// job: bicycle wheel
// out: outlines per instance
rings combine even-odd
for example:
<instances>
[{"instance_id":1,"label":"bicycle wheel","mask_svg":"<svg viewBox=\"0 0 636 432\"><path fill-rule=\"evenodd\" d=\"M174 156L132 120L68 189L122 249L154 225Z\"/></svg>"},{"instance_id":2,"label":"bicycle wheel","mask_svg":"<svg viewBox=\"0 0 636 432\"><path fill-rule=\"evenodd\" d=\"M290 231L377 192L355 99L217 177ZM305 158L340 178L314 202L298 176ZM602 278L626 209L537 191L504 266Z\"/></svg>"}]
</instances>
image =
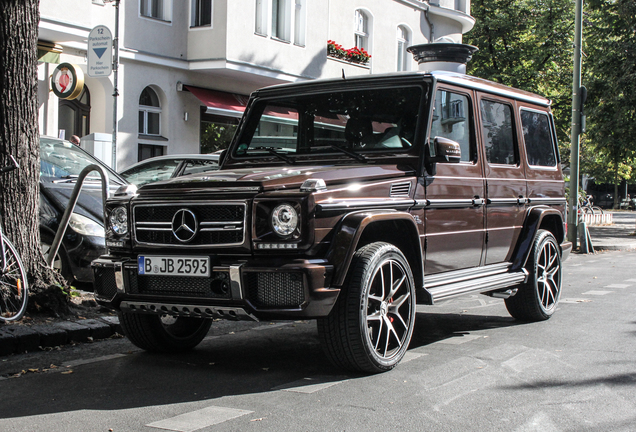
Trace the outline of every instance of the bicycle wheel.
<instances>
[{"instance_id":1,"label":"bicycle wheel","mask_svg":"<svg viewBox=\"0 0 636 432\"><path fill-rule=\"evenodd\" d=\"M592 209L594 214L598 214L603 215L604 213L603 209L597 206L593 206Z\"/></svg>"},{"instance_id":2,"label":"bicycle wheel","mask_svg":"<svg viewBox=\"0 0 636 432\"><path fill-rule=\"evenodd\" d=\"M28 298L28 284L25 271L19 256L14 246L3 236L2 241L4 244L4 269L0 269L0 321L8 322L18 320L24 315L26 309Z\"/></svg>"}]
</instances>

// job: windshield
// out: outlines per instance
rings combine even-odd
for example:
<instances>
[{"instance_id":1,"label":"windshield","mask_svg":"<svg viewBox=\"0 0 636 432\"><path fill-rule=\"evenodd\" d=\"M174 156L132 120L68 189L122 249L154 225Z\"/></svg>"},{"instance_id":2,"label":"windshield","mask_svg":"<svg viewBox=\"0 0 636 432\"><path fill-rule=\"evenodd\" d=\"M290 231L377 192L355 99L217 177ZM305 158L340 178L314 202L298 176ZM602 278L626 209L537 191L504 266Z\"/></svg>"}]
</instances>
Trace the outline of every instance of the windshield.
<instances>
[{"instance_id":1,"label":"windshield","mask_svg":"<svg viewBox=\"0 0 636 432\"><path fill-rule=\"evenodd\" d=\"M344 158L365 160L364 153L382 152L397 153L406 151L413 145L417 118L422 94L422 87L408 87L347 91L336 91L261 101L257 102L239 143L234 149L233 156L237 158L260 156L275 157L282 161L293 163L299 156L332 153Z\"/></svg>"},{"instance_id":2,"label":"windshield","mask_svg":"<svg viewBox=\"0 0 636 432\"><path fill-rule=\"evenodd\" d=\"M87 166L92 164L96 164L106 168L111 182L121 183L117 174L100 161L90 155L75 145L67 141L41 137L40 140L40 177L49 177L49 180L77 178L83 169ZM92 172L87 179L98 179L101 177L96 172Z\"/></svg>"}]
</instances>

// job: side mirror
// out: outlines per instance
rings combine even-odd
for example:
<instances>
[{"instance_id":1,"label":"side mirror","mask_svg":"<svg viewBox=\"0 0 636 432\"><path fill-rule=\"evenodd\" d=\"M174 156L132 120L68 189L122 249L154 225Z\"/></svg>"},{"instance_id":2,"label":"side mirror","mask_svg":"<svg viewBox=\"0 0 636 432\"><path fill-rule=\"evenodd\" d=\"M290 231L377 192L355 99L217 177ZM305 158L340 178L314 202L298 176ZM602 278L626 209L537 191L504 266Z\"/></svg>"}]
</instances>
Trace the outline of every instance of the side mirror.
<instances>
[{"instance_id":1,"label":"side mirror","mask_svg":"<svg viewBox=\"0 0 636 432\"><path fill-rule=\"evenodd\" d=\"M430 155L430 162L434 163L438 162L447 163L459 163L461 159L461 148L459 143L455 141L442 137L434 137L433 143L434 155Z\"/></svg>"}]
</instances>

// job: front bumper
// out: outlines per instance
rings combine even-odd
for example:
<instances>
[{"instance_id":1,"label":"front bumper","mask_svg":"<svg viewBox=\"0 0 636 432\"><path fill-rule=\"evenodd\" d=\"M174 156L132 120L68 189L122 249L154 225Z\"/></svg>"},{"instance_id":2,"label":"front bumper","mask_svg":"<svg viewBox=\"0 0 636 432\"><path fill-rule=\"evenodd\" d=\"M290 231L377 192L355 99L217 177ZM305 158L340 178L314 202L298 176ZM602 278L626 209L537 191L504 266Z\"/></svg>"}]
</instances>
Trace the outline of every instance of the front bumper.
<instances>
[{"instance_id":1,"label":"front bumper","mask_svg":"<svg viewBox=\"0 0 636 432\"><path fill-rule=\"evenodd\" d=\"M100 304L110 308L127 312L161 314L181 316L243 320L282 318L316 318L328 315L338 297L340 289L329 287L334 267L323 260L288 259L251 259L243 261L219 261L213 266L210 278L174 276L150 276L137 274L137 259L103 256L92 262L95 297Z\"/></svg>"}]
</instances>

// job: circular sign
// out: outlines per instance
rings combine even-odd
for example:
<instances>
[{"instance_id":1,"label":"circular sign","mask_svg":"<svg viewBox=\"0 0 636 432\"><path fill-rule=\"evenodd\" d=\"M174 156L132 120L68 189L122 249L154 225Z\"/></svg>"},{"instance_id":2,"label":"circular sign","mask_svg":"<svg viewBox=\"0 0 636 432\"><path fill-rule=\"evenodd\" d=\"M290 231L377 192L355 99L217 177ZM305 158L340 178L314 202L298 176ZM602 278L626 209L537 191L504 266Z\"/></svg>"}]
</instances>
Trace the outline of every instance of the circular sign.
<instances>
[{"instance_id":1,"label":"circular sign","mask_svg":"<svg viewBox=\"0 0 636 432\"><path fill-rule=\"evenodd\" d=\"M84 75L82 70L78 66L68 63L61 63L56 67L51 76L50 86L54 94L60 98L69 100L74 99L80 95L84 87Z\"/></svg>"}]
</instances>

